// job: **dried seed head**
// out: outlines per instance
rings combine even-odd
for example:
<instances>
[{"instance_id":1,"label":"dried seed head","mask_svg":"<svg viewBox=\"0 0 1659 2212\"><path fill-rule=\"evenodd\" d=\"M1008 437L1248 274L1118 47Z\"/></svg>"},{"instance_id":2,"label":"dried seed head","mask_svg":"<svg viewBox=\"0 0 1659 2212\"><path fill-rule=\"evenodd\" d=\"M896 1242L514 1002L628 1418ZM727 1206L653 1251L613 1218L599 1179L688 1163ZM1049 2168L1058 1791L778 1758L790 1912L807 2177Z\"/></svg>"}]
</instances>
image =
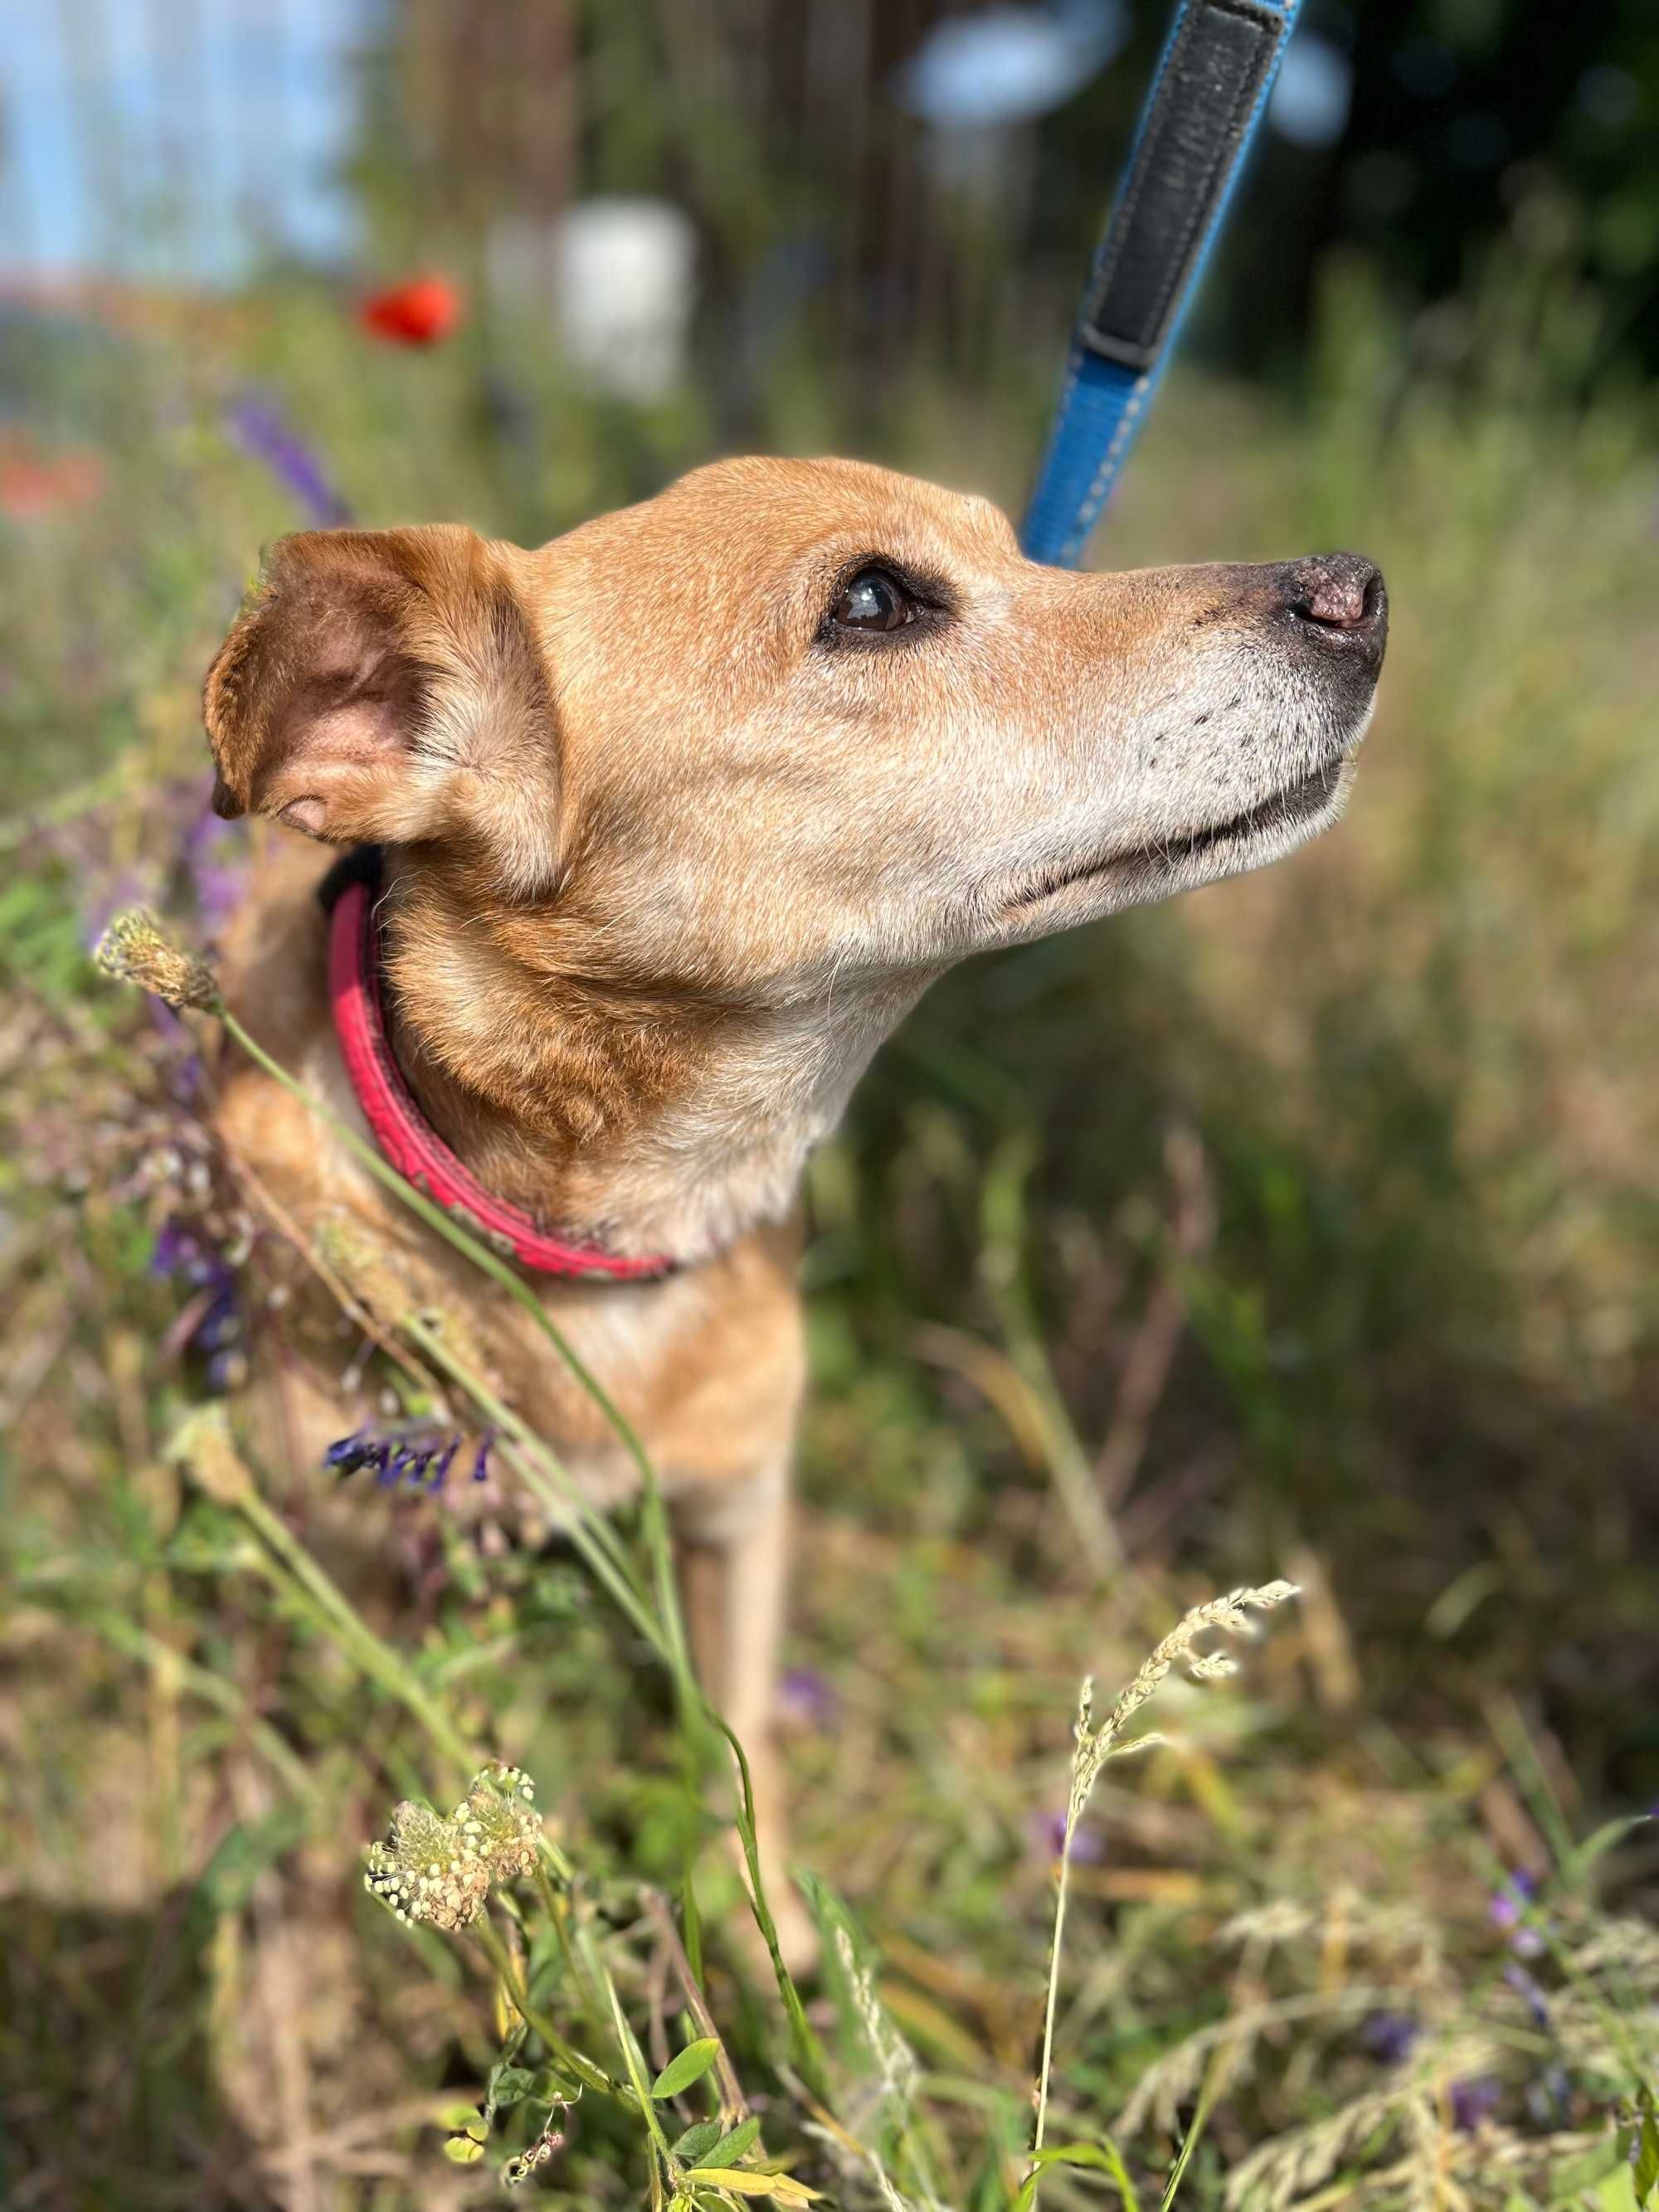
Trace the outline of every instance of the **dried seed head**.
<instances>
[{"instance_id":1,"label":"dried seed head","mask_svg":"<svg viewBox=\"0 0 1659 2212\"><path fill-rule=\"evenodd\" d=\"M165 936L155 917L143 908L131 908L116 916L100 936L93 953L97 965L106 973L148 990L177 1010L216 1011L220 1003L219 988L210 969L203 961L176 946Z\"/></svg>"}]
</instances>

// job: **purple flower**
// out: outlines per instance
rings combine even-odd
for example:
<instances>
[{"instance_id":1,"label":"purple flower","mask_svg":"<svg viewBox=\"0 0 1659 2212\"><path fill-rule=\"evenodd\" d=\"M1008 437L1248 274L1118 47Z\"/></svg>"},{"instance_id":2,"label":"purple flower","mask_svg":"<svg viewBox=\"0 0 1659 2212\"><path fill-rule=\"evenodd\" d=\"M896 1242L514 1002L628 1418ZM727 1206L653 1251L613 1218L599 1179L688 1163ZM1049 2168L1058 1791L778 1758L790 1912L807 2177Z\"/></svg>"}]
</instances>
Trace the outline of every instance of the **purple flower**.
<instances>
[{"instance_id":1,"label":"purple flower","mask_svg":"<svg viewBox=\"0 0 1659 2212\"><path fill-rule=\"evenodd\" d=\"M1026 1823L1027 1838L1032 1855L1046 1866L1059 1859L1065 1843L1066 1813L1063 1809L1036 1808L1028 1816ZM1085 1820L1078 1825L1072 1837L1070 1856L1073 1865L1097 1866L1103 1863L1106 1856L1105 1838L1097 1825Z\"/></svg>"},{"instance_id":2,"label":"purple flower","mask_svg":"<svg viewBox=\"0 0 1659 2212\"><path fill-rule=\"evenodd\" d=\"M344 1478L365 1469L374 1470L378 1484L387 1487L405 1485L434 1493L445 1486L451 1467L465 1438L463 1431L444 1429L430 1422L418 1421L368 1425L328 1445L321 1464ZM472 1467L472 1480L481 1482L487 1479L493 1431L486 1431L477 1446Z\"/></svg>"},{"instance_id":3,"label":"purple flower","mask_svg":"<svg viewBox=\"0 0 1659 2212\"><path fill-rule=\"evenodd\" d=\"M1552 2025L1547 1997L1536 1979L1519 1962L1512 1961L1504 1967L1503 1978L1506 1984L1522 1996L1527 2005L1535 2025L1547 2031Z\"/></svg>"},{"instance_id":4,"label":"purple flower","mask_svg":"<svg viewBox=\"0 0 1659 2212\"><path fill-rule=\"evenodd\" d=\"M152 1250L149 1272L156 1277L182 1281L195 1291L168 1332L167 1345L175 1352L187 1348L208 1355L207 1382L210 1389L219 1394L239 1388L246 1376L247 1363L242 1346L243 1326L239 1304L236 1271L198 1229L174 1215L162 1223Z\"/></svg>"},{"instance_id":5,"label":"purple flower","mask_svg":"<svg viewBox=\"0 0 1659 2212\"><path fill-rule=\"evenodd\" d=\"M246 1355L236 1346L214 1354L209 1363L206 1372L206 1381L209 1390L217 1395L224 1395L240 1389L247 1380L248 1364Z\"/></svg>"},{"instance_id":6,"label":"purple flower","mask_svg":"<svg viewBox=\"0 0 1659 2212\"><path fill-rule=\"evenodd\" d=\"M292 495L307 517L315 526L334 527L351 521L351 509L331 485L320 460L295 431L276 404L253 392L243 392L234 398L225 410L225 424L233 440L248 454L263 463L274 478Z\"/></svg>"},{"instance_id":7,"label":"purple flower","mask_svg":"<svg viewBox=\"0 0 1659 2212\"><path fill-rule=\"evenodd\" d=\"M1510 1932L1511 1949L1519 1956L1535 1957L1545 1949L1544 1939L1537 1929L1524 1924L1539 1887L1536 1878L1523 1869L1511 1874L1491 1897L1488 1908L1489 1917L1495 1928Z\"/></svg>"},{"instance_id":8,"label":"purple flower","mask_svg":"<svg viewBox=\"0 0 1659 2212\"><path fill-rule=\"evenodd\" d=\"M150 1273L159 1278L179 1278L196 1287L213 1287L218 1296L208 1311L218 1320L223 1320L221 1306L232 1297L236 1273L222 1255L213 1250L196 1229L176 1215L165 1220L156 1236L150 1259Z\"/></svg>"},{"instance_id":9,"label":"purple flower","mask_svg":"<svg viewBox=\"0 0 1659 2212\"><path fill-rule=\"evenodd\" d=\"M1360 2028L1361 2043L1369 2055L1382 2064L1402 2064L1409 2058L1422 2033L1419 2023L1408 2014L1381 2010L1367 2015Z\"/></svg>"},{"instance_id":10,"label":"purple flower","mask_svg":"<svg viewBox=\"0 0 1659 2212\"><path fill-rule=\"evenodd\" d=\"M787 1669L778 1686L775 1705L780 1717L795 1725L827 1733L834 1729L839 1719L840 1702L834 1689L823 1675L811 1668Z\"/></svg>"},{"instance_id":11,"label":"purple flower","mask_svg":"<svg viewBox=\"0 0 1659 2212\"><path fill-rule=\"evenodd\" d=\"M1492 2114L1501 2099L1500 2084L1491 2076L1477 2076L1453 2083L1449 2093L1453 2125L1462 2132L1474 2132Z\"/></svg>"},{"instance_id":12,"label":"purple flower","mask_svg":"<svg viewBox=\"0 0 1659 2212\"><path fill-rule=\"evenodd\" d=\"M150 1273L161 1279L187 1273L201 1260L201 1248L196 1237L175 1216L166 1220L156 1236L150 1260Z\"/></svg>"},{"instance_id":13,"label":"purple flower","mask_svg":"<svg viewBox=\"0 0 1659 2212\"><path fill-rule=\"evenodd\" d=\"M1489 1905L1489 1916L1493 1924L1502 1929L1510 1929L1518 1925L1536 1894L1537 1879L1523 1869L1509 1875L1492 1896Z\"/></svg>"},{"instance_id":14,"label":"purple flower","mask_svg":"<svg viewBox=\"0 0 1659 2212\"><path fill-rule=\"evenodd\" d=\"M209 798L198 785L190 787L195 812L183 839L184 860L194 894L198 913L210 937L218 938L240 904L246 884L248 861L246 838L240 825L228 824L213 813Z\"/></svg>"}]
</instances>

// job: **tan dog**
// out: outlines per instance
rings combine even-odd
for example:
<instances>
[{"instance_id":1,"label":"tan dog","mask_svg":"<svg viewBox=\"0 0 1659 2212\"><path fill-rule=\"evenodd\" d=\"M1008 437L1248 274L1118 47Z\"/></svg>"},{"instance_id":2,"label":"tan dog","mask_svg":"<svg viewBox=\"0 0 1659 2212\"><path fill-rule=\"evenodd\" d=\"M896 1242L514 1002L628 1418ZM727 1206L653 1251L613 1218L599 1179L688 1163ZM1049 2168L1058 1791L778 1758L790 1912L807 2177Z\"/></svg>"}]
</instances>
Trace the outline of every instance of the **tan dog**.
<instances>
[{"instance_id":1,"label":"tan dog","mask_svg":"<svg viewBox=\"0 0 1659 2212\"><path fill-rule=\"evenodd\" d=\"M753 1757L767 1848L779 1850L781 1817L767 1725L785 1595L789 1455L804 1371L790 1216L803 1161L836 1121L872 1052L935 976L971 952L1044 935L1271 860L1334 820L1370 709L1388 625L1380 575L1351 554L1282 564L1079 575L1028 564L994 507L860 464L724 462L531 553L454 526L305 534L283 540L207 678L204 709L227 816L251 810L328 843L386 846L385 970L395 1054L425 1115L483 1183L544 1224L617 1254L668 1254L679 1264L659 1283L538 1283L548 1309L641 1431L676 1516L699 1665ZM520 1310L418 1228L281 1089L244 1064L223 1093L222 1134L301 1227L354 1216L470 1316L501 1395L609 1502L632 1486L625 1456ZM268 1047L351 1116L327 1006L319 856L276 838L228 950L228 995ZM356 1416L319 1375L291 1418L309 1461Z\"/></svg>"}]
</instances>

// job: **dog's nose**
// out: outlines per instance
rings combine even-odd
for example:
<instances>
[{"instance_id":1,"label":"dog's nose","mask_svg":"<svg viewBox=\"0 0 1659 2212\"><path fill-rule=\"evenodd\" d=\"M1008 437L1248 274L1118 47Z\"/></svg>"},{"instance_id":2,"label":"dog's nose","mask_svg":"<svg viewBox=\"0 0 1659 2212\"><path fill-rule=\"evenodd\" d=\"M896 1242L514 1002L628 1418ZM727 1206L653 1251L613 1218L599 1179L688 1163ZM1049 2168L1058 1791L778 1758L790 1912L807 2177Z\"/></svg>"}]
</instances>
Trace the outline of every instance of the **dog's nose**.
<instances>
[{"instance_id":1,"label":"dog's nose","mask_svg":"<svg viewBox=\"0 0 1659 2212\"><path fill-rule=\"evenodd\" d=\"M1285 612L1321 641L1380 655L1386 637L1388 617L1387 594L1381 572L1374 563L1356 553L1337 552L1284 564L1280 573L1285 592Z\"/></svg>"}]
</instances>

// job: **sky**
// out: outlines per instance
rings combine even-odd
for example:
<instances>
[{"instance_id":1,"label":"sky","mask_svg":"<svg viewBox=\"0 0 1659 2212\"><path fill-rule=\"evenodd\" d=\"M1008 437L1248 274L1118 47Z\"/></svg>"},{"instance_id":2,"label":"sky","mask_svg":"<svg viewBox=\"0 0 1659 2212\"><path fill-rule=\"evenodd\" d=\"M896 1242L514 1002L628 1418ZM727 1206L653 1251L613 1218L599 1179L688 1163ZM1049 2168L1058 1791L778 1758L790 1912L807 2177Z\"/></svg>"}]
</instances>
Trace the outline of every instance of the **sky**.
<instances>
[{"instance_id":1,"label":"sky","mask_svg":"<svg viewBox=\"0 0 1659 2212\"><path fill-rule=\"evenodd\" d=\"M0 10L0 272L96 269L168 279L235 283L272 246L327 262L349 255L356 235L353 201L338 179L353 125L353 53L375 29L383 0L16 0Z\"/></svg>"}]
</instances>

